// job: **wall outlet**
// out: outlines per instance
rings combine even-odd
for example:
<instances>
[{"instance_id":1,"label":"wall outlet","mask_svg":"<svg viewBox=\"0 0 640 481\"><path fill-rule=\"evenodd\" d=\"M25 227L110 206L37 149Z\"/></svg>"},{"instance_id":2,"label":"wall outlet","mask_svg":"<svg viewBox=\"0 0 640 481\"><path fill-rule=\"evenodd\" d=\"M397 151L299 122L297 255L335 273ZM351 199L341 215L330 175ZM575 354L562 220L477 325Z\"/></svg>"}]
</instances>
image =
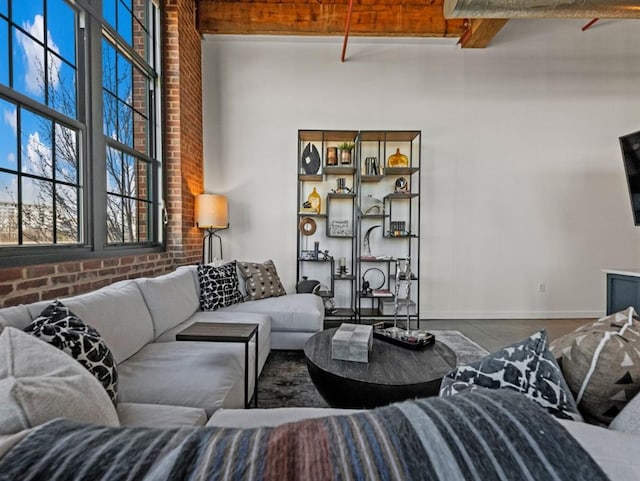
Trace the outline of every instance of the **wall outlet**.
<instances>
[{"instance_id":1,"label":"wall outlet","mask_svg":"<svg viewBox=\"0 0 640 481\"><path fill-rule=\"evenodd\" d=\"M546 284L542 282L538 284L538 290L541 294L542 293L546 292Z\"/></svg>"}]
</instances>

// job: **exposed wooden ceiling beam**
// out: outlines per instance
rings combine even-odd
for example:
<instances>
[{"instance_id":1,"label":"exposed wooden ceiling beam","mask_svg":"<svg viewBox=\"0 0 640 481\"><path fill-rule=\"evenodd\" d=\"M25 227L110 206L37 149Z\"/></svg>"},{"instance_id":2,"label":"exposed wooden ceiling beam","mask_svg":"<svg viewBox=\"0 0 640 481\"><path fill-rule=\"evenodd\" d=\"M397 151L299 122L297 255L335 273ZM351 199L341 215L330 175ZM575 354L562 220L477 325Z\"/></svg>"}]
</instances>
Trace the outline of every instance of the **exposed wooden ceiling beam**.
<instances>
[{"instance_id":1,"label":"exposed wooden ceiling beam","mask_svg":"<svg viewBox=\"0 0 640 481\"><path fill-rule=\"evenodd\" d=\"M503 27L507 23L508 19L472 19L469 24L469 27L461 37L459 42L462 48L486 48L495 36Z\"/></svg>"},{"instance_id":2,"label":"exposed wooden ceiling beam","mask_svg":"<svg viewBox=\"0 0 640 481\"><path fill-rule=\"evenodd\" d=\"M343 35L348 5L348 0L266 0L259 1L240 0L199 0L199 28L202 34L266 34L289 35ZM350 35L371 36L457 37L464 33L464 19L446 20L443 15L443 0L361 0L354 3L350 31Z\"/></svg>"}]
</instances>

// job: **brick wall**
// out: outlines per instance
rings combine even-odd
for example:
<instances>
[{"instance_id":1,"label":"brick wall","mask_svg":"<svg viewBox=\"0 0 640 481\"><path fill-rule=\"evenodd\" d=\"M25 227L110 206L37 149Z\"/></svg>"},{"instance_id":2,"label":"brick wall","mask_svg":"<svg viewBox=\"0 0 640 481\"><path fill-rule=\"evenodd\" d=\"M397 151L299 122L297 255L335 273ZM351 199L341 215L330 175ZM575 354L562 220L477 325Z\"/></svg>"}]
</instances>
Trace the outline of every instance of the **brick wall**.
<instances>
[{"instance_id":1,"label":"brick wall","mask_svg":"<svg viewBox=\"0 0 640 481\"><path fill-rule=\"evenodd\" d=\"M145 276L155 276L172 270L179 265L194 263L200 261L202 233L194 227L193 208L194 195L203 192L202 103L201 66L201 39L196 27L195 0L164 0L163 5L163 38L165 53L163 65L164 87L164 109L166 193L168 217L166 252L161 253L76 261L69 262L0 269L0 307L32 302L77 294L96 289L117 281Z\"/></svg>"},{"instance_id":2,"label":"brick wall","mask_svg":"<svg viewBox=\"0 0 640 481\"><path fill-rule=\"evenodd\" d=\"M167 133L167 178L169 222L167 240L167 247L173 252L178 265L200 260L202 235L195 227L194 212L194 196L203 192L203 158L201 37L196 28L196 0L166 0L164 21L165 41L165 62L164 66L165 98L167 106L165 129Z\"/></svg>"}]
</instances>

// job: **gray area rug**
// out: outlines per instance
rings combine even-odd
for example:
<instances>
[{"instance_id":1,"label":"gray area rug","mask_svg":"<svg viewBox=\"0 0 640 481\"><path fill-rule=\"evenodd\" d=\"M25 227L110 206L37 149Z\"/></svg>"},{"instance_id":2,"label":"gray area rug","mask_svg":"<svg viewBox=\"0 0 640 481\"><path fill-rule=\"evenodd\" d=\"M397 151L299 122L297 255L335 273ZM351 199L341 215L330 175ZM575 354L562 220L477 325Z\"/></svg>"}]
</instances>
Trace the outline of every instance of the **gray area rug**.
<instances>
[{"instance_id":1,"label":"gray area rug","mask_svg":"<svg viewBox=\"0 0 640 481\"><path fill-rule=\"evenodd\" d=\"M310 378L307 369L303 351L271 351L260 377L258 395L260 408L297 407L329 407L317 391ZM489 352L456 330L433 330L436 339L448 345L457 355L458 365L465 364L485 356Z\"/></svg>"}]
</instances>

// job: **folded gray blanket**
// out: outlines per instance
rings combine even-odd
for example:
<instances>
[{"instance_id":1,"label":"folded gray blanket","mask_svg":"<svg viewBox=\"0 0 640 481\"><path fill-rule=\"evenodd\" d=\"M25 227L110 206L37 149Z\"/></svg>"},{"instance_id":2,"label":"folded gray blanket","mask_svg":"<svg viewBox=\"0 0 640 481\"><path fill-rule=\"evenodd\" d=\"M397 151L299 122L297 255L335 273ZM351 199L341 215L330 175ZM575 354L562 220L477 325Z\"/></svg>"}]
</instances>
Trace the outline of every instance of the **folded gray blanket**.
<instances>
[{"instance_id":1,"label":"folded gray blanket","mask_svg":"<svg viewBox=\"0 0 640 481\"><path fill-rule=\"evenodd\" d=\"M203 428L193 429L113 428L79 424L66 420L55 420L37 429L11 449L0 461L0 480L110 480L260 480L264 481L377 480L510 481L583 480L598 481L608 479L597 465L565 429L549 415L520 394L508 391L475 390L447 398L409 401L366 412L303 421L272 428L242 429Z\"/></svg>"}]
</instances>

